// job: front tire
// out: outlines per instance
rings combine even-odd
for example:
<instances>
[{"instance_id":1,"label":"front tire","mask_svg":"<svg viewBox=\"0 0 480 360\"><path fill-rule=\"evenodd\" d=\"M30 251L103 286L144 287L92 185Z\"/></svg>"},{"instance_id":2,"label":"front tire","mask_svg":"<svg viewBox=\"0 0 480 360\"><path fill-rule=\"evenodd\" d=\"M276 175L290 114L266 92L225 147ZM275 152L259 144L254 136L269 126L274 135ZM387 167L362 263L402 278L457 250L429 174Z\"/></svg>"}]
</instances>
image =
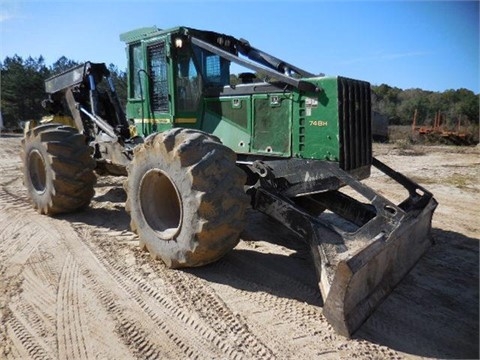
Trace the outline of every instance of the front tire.
<instances>
[{"instance_id":1,"label":"front tire","mask_svg":"<svg viewBox=\"0 0 480 360\"><path fill-rule=\"evenodd\" d=\"M144 143L135 148L134 157L128 168L128 177L124 187L127 193L126 211L130 213L132 230L139 235L141 247L147 248L154 258L160 257L168 267L177 268L199 266L215 261L237 245L240 233L243 229L245 210L248 204L248 199L243 190L245 179L245 173L235 165L235 153L230 149L222 145L216 137L200 131L188 129L173 129L166 132L152 135L146 139Z\"/></svg>"},{"instance_id":2,"label":"front tire","mask_svg":"<svg viewBox=\"0 0 480 360\"><path fill-rule=\"evenodd\" d=\"M21 156L23 163L24 184L35 209L40 213L50 215L72 212L88 205L93 197L96 178L93 172L95 162L90 154L90 149L86 143L85 137L74 128L57 124L45 124L29 130L22 141L22 149Z\"/></svg>"}]
</instances>

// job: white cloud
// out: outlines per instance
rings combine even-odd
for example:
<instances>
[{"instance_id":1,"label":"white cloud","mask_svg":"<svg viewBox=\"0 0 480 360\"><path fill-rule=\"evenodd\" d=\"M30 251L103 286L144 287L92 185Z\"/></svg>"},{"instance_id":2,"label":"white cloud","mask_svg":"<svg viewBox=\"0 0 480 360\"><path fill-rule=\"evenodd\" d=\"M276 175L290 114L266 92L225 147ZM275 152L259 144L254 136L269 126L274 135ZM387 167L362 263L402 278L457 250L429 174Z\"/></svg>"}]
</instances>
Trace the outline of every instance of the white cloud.
<instances>
[{"instance_id":1,"label":"white cloud","mask_svg":"<svg viewBox=\"0 0 480 360\"><path fill-rule=\"evenodd\" d=\"M3 23L9 21L13 19L17 19L19 18L19 14L21 14L21 10L24 4L24 0L0 0L0 23Z\"/></svg>"},{"instance_id":2,"label":"white cloud","mask_svg":"<svg viewBox=\"0 0 480 360\"><path fill-rule=\"evenodd\" d=\"M13 18L13 16L8 13L4 12L1 12L0 15L0 23L4 22Z\"/></svg>"}]
</instances>

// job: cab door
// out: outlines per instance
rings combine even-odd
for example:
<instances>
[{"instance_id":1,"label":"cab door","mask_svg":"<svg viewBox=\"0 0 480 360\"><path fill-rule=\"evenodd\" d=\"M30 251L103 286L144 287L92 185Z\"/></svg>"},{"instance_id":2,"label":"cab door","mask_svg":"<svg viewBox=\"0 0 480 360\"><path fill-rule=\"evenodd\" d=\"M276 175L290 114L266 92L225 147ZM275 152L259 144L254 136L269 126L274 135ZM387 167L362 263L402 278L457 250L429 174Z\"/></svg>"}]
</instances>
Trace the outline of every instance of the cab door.
<instances>
[{"instance_id":1,"label":"cab door","mask_svg":"<svg viewBox=\"0 0 480 360\"><path fill-rule=\"evenodd\" d=\"M173 71L174 83L174 103L175 101L174 121L175 125L181 127L198 127L199 120L198 117L200 102L202 95L202 81L201 76L196 66L191 49L187 44L183 44L182 46L175 48Z\"/></svg>"}]
</instances>

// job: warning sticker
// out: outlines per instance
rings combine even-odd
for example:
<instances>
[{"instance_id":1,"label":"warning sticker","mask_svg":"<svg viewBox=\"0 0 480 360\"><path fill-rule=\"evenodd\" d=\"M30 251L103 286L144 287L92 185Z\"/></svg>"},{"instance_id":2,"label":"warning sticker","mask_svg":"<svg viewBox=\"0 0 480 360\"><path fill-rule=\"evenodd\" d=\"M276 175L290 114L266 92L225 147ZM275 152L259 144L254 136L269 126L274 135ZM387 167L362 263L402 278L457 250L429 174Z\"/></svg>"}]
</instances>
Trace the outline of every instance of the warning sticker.
<instances>
[{"instance_id":1,"label":"warning sticker","mask_svg":"<svg viewBox=\"0 0 480 360\"><path fill-rule=\"evenodd\" d=\"M306 107L306 116L311 116L312 112L312 108L314 108L318 107L318 99L312 98L307 97L305 101Z\"/></svg>"}]
</instances>

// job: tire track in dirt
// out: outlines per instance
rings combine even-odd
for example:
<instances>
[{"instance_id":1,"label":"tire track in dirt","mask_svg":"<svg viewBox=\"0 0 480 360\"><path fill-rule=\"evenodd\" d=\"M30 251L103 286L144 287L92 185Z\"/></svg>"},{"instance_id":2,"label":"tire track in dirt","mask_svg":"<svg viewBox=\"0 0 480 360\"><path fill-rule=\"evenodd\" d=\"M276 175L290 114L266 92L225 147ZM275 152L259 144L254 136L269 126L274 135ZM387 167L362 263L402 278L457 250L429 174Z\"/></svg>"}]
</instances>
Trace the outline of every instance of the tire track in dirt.
<instances>
[{"instance_id":1,"label":"tire track in dirt","mask_svg":"<svg viewBox=\"0 0 480 360\"><path fill-rule=\"evenodd\" d=\"M51 268L42 268L41 264L46 264L39 254L35 252L40 244L44 243L49 232L45 227L46 217L36 222L36 214L21 196L6 191L0 195L0 203L6 204L9 216L1 233L1 247L2 260L14 265L10 269L11 276L21 276L23 281L22 286L24 291L30 294L30 304L24 303L18 310L27 315L32 328L29 334L25 335L26 329L23 330L20 343L28 350L39 336L47 330L52 323L53 318L43 311L55 304L55 298L50 296L52 291L51 286L57 286L57 280ZM33 216L27 217L28 221L23 220L26 212L22 211L26 206ZM80 344L78 338L66 345L69 349L74 345ZM87 358L84 351L79 351L74 358ZM76 310L79 303L73 303L70 309ZM68 358L65 353L61 353L59 358ZM59 346L65 343L58 341ZM12 273L17 268L16 274ZM74 318L79 317L76 313ZM36 256L36 259L31 259Z\"/></svg>"},{"instance_id":2,"label":"tire track in dirt","mask_svg":"<svg viewBox=\"0 0 480 360\"><path fill-rule=\"evenodd\" d=\"M54 320L53 321L51 317L43 315L45 314L36 307L28 303L23 302L17 305L9 307L15 313L17 317L22 317L26 319L28 323L28 327L32 336L38 334L42 338L42 342L50 355L56 353L56 341L51 341L55 339L51 336L47 336L47 334L52 334L56 332Z\"/></svg>"},{"instance_id":3,"label":"tire track in dirt","mask_svg":"<svg viewBox=\"0 0 480 360\"><path fill-rule=\"evenodd\" d=\"M269 271L264 267L253 264L249 264L250 270L246 272L244 266L239 264L231 255L228 260L223 258L208 269L208 277L211 282L219 284L236 284L221 291L228 294L225 301L235 303L235 307L245 316L249 327L256 330L263 342L268 343L274 350L276 354L282 354L288 357L293 357L301 353L301 344L296 352L292 347L292 342L286 342L278 341L276 334L286 329L291 329L293 339L312 339L316 337L315 342L322 335L331 335L331 330L323 315L311 305L301 303L295 300L273 295L275 291L263 282L259 276L253 277L249 275L253 273L262 274ZM251 303L255 304L255 312L242 311L251 307ZM284 277L285 285L290 289L290 277ZM258 270L252 270L252 266ZM266 327L270 330L265 331Z\"/></svg>"},{"instance_id":4,"label":"tire track in dirt","mask_svg":"<svg viewBox=\"0 0 480 360\"><path fill-rule=\"evenodd\" d=\"M16 164L8 164L0 163L0 175L1 173L0 185L5 186L7 186L11 184L17 180L21 174L20 167L19 169L19 164L15 163Z\"/></svg>"},{"instance_id":5,"label":"tire track in dirt","mask_svg":"<svg viewBox=\"0 0 480 360\"><path fill-rule=\"evenodd\" d=\"M22 302L18 309L24 314L28 314L29 322L37 334L47 334L56 332L56 319L55 315L56 303L56 293L58 274L50 265L47 260L49 257L44 253L40 251L35 251L26 263L22 273L23 278L22 287L22 294L29 294L29 302ZM52 348L56 348L55 344Z\"/></svg>"},{"instance_id":6,"label":"tire track in dirt","mask_svg":"<svg viewBox=\"0 0 480 360\"><path fill-rule=\"evenodd\" d=\"M81 287L79 273L79 266L70 254L66 258L61 275L60 276L56 302L57 306L56 312L57 318L57 334L58 354L59 358L66 359L72 358L77 359L87 359L90 357L88 353L83 329L85 320L81 311L83 307L80 300L80 289Z\"/></svg>"},{"instance_id":7,"label":"tire track in dirt","mask_svg":"<svg viewBox=\"0 0 480 360\"><path fill-rule=\"evenodd\" d=\"M242 356L252 357L274 358L274 355L270 348L263 343L256 335L249 330L247 324L236 316L233 312L210 286L206 286L203 281L189 274L180 271L168 270L161 277L168 280L182 303L188 304L204 319L209 322L217 334L226 334L233 335L235 340L234 345L246 352Z\"/></svg>"},{"instance_id":8,"label":"tire track in dirt","mask_svg":"<svg viewBox=\"0 0 480 360\"><path fill-rule=\"evenodd\" d=\"M177 347L181 350L183 355L187 355L190 358L202 358L201 353L209 349L210 344L202 341L198 342L195 338L186 340L190 335L189 331L186 332L182 323L175 321L178 319L169 312L175 309L177 317L185 319L186 317L179 314L182 310L179 310L159 292L155 291L149 294L150 300L144 296L140 295L139 290L141 285L142 279L138 280L134 279L132 284L128 284L119 277L118 279L121 286L128 294L140 307L143 311L156 325L156 330L163 334ZM119 333L127 337L128 342L133 344L137 355L142 358L151 356L152 352L159 356L166 355L159 352L158 345L151 342L145 332L141 328L143 324L139 324L137 320L125 316L123 310L104 288L93 278L91 282L96 284L96 288L104 305L116 315ZM130 275L127 271L124 275Z\"/></svg>"},{"instance_id":9,"label":"tire track in dirt","mask_svg":"<svg viewBox=\"0 0 480 360\"><path fill-rule=\"evenodd\" d=\"M44 344L40 344L37 336L32 335L32 332L28 325L26 325L27 321L21 317L17 317L15 313L12 313L7 322L7 330L12 340L12 345L15 351L13 353L20 355L12 357L15 358L40 360L43 359L50 359L49 352Z\"/></svg>"},{"instance_id":10,"label":"tire track in dirt","mask_svg":"<svg viewBox=\"0 0 480 360\"><path fill-rule=\"evenodd\" d=\"M138 283L130 283L129 279L125 278L125 274L109 266L108 261L96 254L92 245L74 235L68 238L77 237L77 242L68 241L67 246L78 261L82 272L102 304L115 321L117 332L121 337L126 345L140 358L147 358L153 355L158 358L185 356L201 358L202 349L209 343L201 343L191 349L181 338L190 338L188 330L184 329L182 335L182 327L176 319L168 315L158 316L162 309L156 304L147 304L148 299L144 299L138 292ZM102 254L108 258L112 258L111 254ZM60 227L67 227L66 223L62 222ZM159 326L164 332L158 332ZM164 345L171 341L171 346ZM198 356L190 356L196 353Z\"/></svg>"},{"instance_id":11,"label":"tire track in dirt","mask_svg":"<svg viewBox=\"0 0 480 360\"><path fill-rule=\"evenodd\" d=\"M4 291L2 299L3 306L1 322L5 324L5 330L12 342L11 351L6 353L16 353L22 358L48 358L47 354L56 353L47 344L47 340L40 335L53 330L51 318L44 312L54 301L48 295L46 284L39 280L31 266L36 266L44 261L38 251L39 246L47 239L46 232L33 220L29 217L29 213L35 215L34 210L27 209L27 215L21 206L12 206L8 203L6 212L0 212L0 219L3 225L0 235L0 251L3 269L1 274L7 281L2 287ZM25 294L33 294L31 303L20 301L13 301L14 298L23 299ZM6 345L4 351L8 350ZM4 200L6 195L0 201Z\"/></svg>"},{"instance_id":12,"label":"tire track in dirt","mask_svg":"<svg viewBox=\"0 0 480 360\"><path fill-rule=\"evenodd\" d=\"M39 229L35 223L29 221L29 213L33 213L26 197L18 194L26 193L18 188L20 173L18 163L14 166L2 166L1 170L0 207L0 222L2 226L0 230L0 273L4 281L0 298L0 332L4 334L0 338L5 341L0 348L0 355L4 354L16 358L48 358L52 351L40 337L36 335L37 330L41 335L48 328L49 320L44 313L40 314L34 310L44 309L42 301L46 295L43 287L31 277L32 273L27 271L32 258L38 249L39 244L46 240L44 236L38 234ZM14 301L28 287L32 288L37 287L39 296L34 298L38 305L34 307L23 303L19 303ZM11 339L9 346L5 340ZM10 305L14 302L17 305ZM43 345L39 345L39 340Z\"/></svg>"},{"instance_id":13,"label":"tire track in dirt","mask_svg":"<svg viewBox=\"0 0 480 360\"><path fill-rule=\"evenodd\" d=\"M166 332L166 326L163 322L165 318L178 321L176 325L170 326L174 330L173 334L177 337L187 338L189 343L195 343L194 349L200 349L200 353L207 352L209 348L212 354L218 353L217 349L230 358L241 358L246 355L253 356L263 356L270 351L266 348L254 349L260 346L256 340L247 336L245 342L230 344L230 337L234 334L242 338L243 334L241 330L244 326L235 323L233 312L229 314L219 317L218 313L222 314L218 305L218 300L202 291L202 287L199 280L192 285L190 279L191 275L162 268L158 263L155 269L155 275L164 280L168 280L169 285L174 288L175 295L182 294L181 298L173 301L147 282L141 277L136 275L137 272L118 263L115 256L105 256L112 252L116 252L119 248L110 248L106 251L90 247L93 252L104 251L96 257L106 266L120 274L115 277L119 284L157 324L161 328ZM191 303L193 299L208 299L194 308L194 314L199 315L198 319L192 316L192 311L185 308L185 304ZM201 337L192 337L190 333L194 329ZM206 309L211 313L208 317L204 314ZM218 323L225 324L218 330ZM181 284L188 282L190 285L185 287ZM144 291L139 293L138 289Z\"/></svg>"},{"instance_id":14,"label":"tire track in dirt","mask_svg":"<svg viewBox=\"0 0 480 360\"><path fill-rule=\"evenodd\" d=\"M336 334L326 320L320 310L311 305L291 299L272 295L276 291L263 282L260 277L248 275L256 273L269 273L267 269L259 263L242 264L242 260L235 259L231 256L227 259L222 259L211 265L212 268L207 270L198 269L194 271L208 272L209 280L218 283L233 283L237 285L221 291L231 293L225 300L233 300L244 316L249 316L246 320L250 328L256 329L262 341L268 344L273 348L276 355L288 358L302 356L304 350L306 354L311 354L312 343L322 342L322 348L326 354L331 352L342 358L358 357L368 359L372 353L381 354L381 359L397 359L402 358L399 354L387 348L361 340L348 340ZM277 332L279 336L286 329L291 329L292 337L291 341L278 341ZM247 309L254 302L257 311L250 313L242 311L242 304L247 302ZM290 289L289 277L281 274L276 274L280 281L284 281ZM297 288L303 289L307 296L311 292L302 284L294 284L292 291ZM250 268L248 272L244 271L247 264ZM259 289L257 291L245 290L255 288ZM342 346L348 342L349 346ZM266 327L270 331L265 331Z\"/></svg>"},{"instance_id":15,"label":"tire track in dirt","mask_svg":"<svg viewBox=\"0 0 480 360\"><path fill-rule=\"evenodd\" d=\"M41 248L46 244L41 244L38 250L29 258L25 272L24 270L25 285L29 285L33 288L36 295L35 299L43 299L42 306L49 305L54 305L56 297L51 294L55 294L60 272L54 268L54 255Z\"/></svg>"},{"instance_id":16,"label":"tire track in dirt","mask_svg":"<svg viewBox=\"0 0 480 360\"><path fill-rule=\"evenodd\" d=\"M6 185L2 185L2 187L0 190L0 209L6 211L10 208L13 208L25 210L31 210L32 208L26 193L26 191L17 190L14 186L9 184L17 181L17 179L11 179Z\"/></svg>"},{"instance_id":17,"label":"tire track in dirt","mask_svg":"<svg viewBox=\"0 0 480 360\"><path fill-rule=\"evenodd\" d=\"M20 354L18 358L31 358L37 352L38 342L43 342L43 338L53 338L52 347L47 351L43 346L44 352L58 358L92 358L89 348L91 337L87 339L85 331L91 330L89 324L85 324L83 313L84 304L80 302L80 288L82 284L78 265L72 255L60 262L59 258L66 252L64 246L68 241L69 235L75 234L72 230L64 232L55 228L58 220L39 215L31 209L27 209L29 222L24 226L16 226L8 221L5 225L8 234L16 234L22 247L16 249L5 264L7 270L1 275L10 281L20 283L16 288L11 284L5 284L8 293L4 297L5 311L2 318L7 334L5 338L14 344L14 351L9 351L7 343L4 347L3 353ZM16 223L18 218L25 216L25 212L16 208L9 208L9 221ZM19 326L22 317L28 320L31 326ZM42 244L45 248L35 252L37 244ZM54 265L58 265L59 276L55 276ZM96 336L101 334L98 326ZM72 241L80 241L74 236ZM5 245L3 240L0 245ZM16 301L12 300L15 295ZM19 335L15 337L14 332ZM56 334L58 330L58 341ZM48 261L48 265L43 264Z\"/></svg>"},{"instance_id":18,"label":"tire track in dirt","mask_svg":"<svg viewBox=\"0 0 480 360\"><path fill-rule=\"evenodd\" d=\"M157 343L150 339L150 335L143 322L141 323L136 319L125 314L124 309L115 297L97 281L97 278L85 273L86 277L88 277L93 288L98 296L100 301L114 319L117 334L121 337L123 341L138 358L147 359L174 358L180 355L171 353L168 346L165 350ZM189 350L175 335L166 325L160 326L161 334L166 334L170 341L181 349L184 354L191 358L198 358L199 354Z\"/></svg>"},{"instance_id":19,"label":"tire track in dirt","mask_svg":"<svg viewBox=\"0 0 480 360\"><path fill-rule=\"evenodd\" d=\"M85 347L84 334L80 332L82 326L78 309L78 283L79 268L70 257L65 263L60 279L57 301L58 324L58 352L59 358L89 358L88 352ZM21 244L11 244L3 241L0 245L5 246L5 242L12 249L11 254L7 254L10 263L15 264L16 275L24 275L25 265L29 256L34 250L33 244L38 243L38 239L43 233L47 233L46 227L59 220L39 216L18 196L11 196L16 194L2 193L1 203L10 202L12 197L19 206L8 206L10 217L8 227L8 234L3 233L1 237L6 238L12 233L21 238ZM37 351L29 350L36 347L35 341L40 336L34 331L28 333L24 328L16 344L16 354L23 354L20 358L29 358ZM51 237L57 236L61 243L69 243L68 232L64 233L57 230ZM27 211L31 213L28 224L17 221L25 214L18 211L24 207L28 207ZM11 327L8 321L6 325L8 332ZM12 324L17 324L11 314ZM18 325L14 330L18 333L20 329ZM42 299L42 294L38 294L38 299ZM32 227L36 227L34 231L30 231ZM79 239L74 236L74 241ZM30 241L32 236L35 241ZM50 229L56 229L55 225ZM28 289L34 292L34 288ZM20 245L24 247L19 250ZM5 303L10 302L6 299ZM75 264L72 268L71 264Z\"/></svg>"},{"instance_id":20,"label":"tire track in dirt","mask_svg":"<svg viewBox=\"0 0 480 360\"><path fill-rule=\"evenodd\" d=\"M7 135L2 135L1 138L2 146L0 149L0 158L1 158L12 159L10 158L18 159L18 150L22 136L21 134L9 134Z\"/></svg>"},{"instance_id":21,"label":"tire track in dirt","mask_svg":"<svg viewBox=\"0 0 480 360\"><path fill-rule=\"evenodd\" d=\"M3 225L2 230L0 230L0 237L2 240L0 243L0 259L4 264L8 261L15 264L25 264L33 251L37 248L38 244L42 242L44 237L38 235L38 228L32 223L23 219L25 218L24 213L20 213L12 214L11 210L9 213L0 213L0 221Z\"/></svg>"}]
</instances>

